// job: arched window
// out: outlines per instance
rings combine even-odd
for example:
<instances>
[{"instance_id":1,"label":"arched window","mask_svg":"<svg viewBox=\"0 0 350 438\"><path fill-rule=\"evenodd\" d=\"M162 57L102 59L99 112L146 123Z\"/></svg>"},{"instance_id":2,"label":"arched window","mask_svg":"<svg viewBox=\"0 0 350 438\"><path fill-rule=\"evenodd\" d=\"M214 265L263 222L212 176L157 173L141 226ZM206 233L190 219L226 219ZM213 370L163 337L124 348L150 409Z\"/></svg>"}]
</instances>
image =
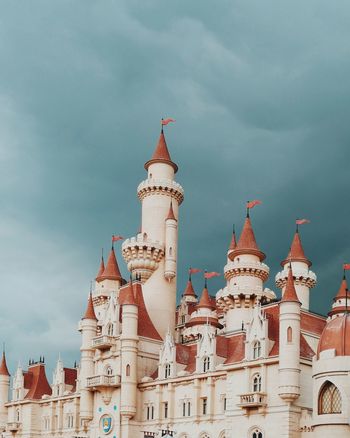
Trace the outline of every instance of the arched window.
<instances>
[{"instance_id":1,"label":"arched window","mask_svg":"<svg viewBox=\"0 0 350 438\"><path fill-rule=\"evenodd\" d=\"M262 432L258 429L254 429L252 432L251 438L263 438L263 436Z\"/></svg>"},{"instance_id":2,"label":"arched window","mask_svg":"<svg viewBox=\"0 0 350 438\"><path fill-rule=\"evenodd\" d=\"M107 335L109 336L113 336L113 324L111 323L109 323L107 327Z\"/></svg>"},{"instance_id":3,"label":"arched window","mask_svg":"<svg viewBox=\"0 0 350 438\"><path fill-rule=\"evenodd\" d=\"M292 329L293 328L289 327L287 329L287 342L290 343L292 342Z\"/></svg>"},{"instance_id":4,"label":"arched window","mask_svg":"<svg viewBox=\"0 0 350 438\"><path fill-rule=\"evenodd\" d=\"M171 366L170 364L166 364L165 367L165 378L171 377L170 376L171 370Z\"/></svg>"},{"instance_id":5,"label":"arched window","mask_svg":"<svg viewBox=\"0 0 350 438\"><path fill-rule=\"evenodd\" d=\"M253 345L253 359L257 359L257 358L261 357L261 343L259 341L255 341Z\"/></svg>"},{"instance_id":6,"label":"arched window","mask_svg":"<svg viewBox=\"0 0 350 438\"><path fill-rule=\"evenodd\" d=\"M255 374L253 377L253 392L261 392L262 385L262 381L261 376L260 374Z\"/></svg>"},{"instance_id":7,"label":"arched window","mask_svg":"<svg viewBox=\"0 0 350 438\"><path fill-rule=\"evenodd\" d=\"M335 385L330 382L326 382L323 386L320 392L318 402L318 412L321 416L321 414L338 414L342 412L342 404L341 395L339 389Z\"/></svg>"},{"instance_id":8,"label":"arched window","mask_svg":"<svg viewBox=\"0 0 350 438\"><path fill-rule=\"evenodd\" d=\"M129 377L130 375L130 366L128 363L126 366L126 376Z\"/></svg>"},{"instance_id":9,"label":"arched window","mask_svg":"<svg viewBox=\"0 0 350 438\"><path fill-rule=\"evenodd\" d=\"M207 355L205 358L204 356L203 363L203 372L205 372L209 371L210 367L210 359Z\"/></svg>"},{"instance_id":10,"label":"arched window","mask_svg":"<svg viewBox=\"0 0 350 438\"><path fill-rule=\"evenodd\" d=\"M108 376L112 376L113 374L113 370L111 366L107 366L105 370L106 375Z\"/></svg>"}]
</instances>

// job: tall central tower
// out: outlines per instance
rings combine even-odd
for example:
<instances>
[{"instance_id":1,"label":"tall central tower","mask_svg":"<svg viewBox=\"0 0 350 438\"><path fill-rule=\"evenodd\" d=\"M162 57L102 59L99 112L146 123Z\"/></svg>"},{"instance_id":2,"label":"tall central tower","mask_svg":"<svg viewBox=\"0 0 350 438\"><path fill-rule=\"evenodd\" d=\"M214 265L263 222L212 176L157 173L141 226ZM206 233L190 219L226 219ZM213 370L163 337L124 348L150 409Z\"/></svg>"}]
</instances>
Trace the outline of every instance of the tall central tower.
<instances>
[{"instance_id":1,"label":"tall central tower","mask_svg":"<svg viewBox=\"0 0 350 438\"><path fill-rule=\"evenodd\" d=\"M175 174L178 169L177 165L172 161L168 150L164 134L162 129L157 146L151 159L144 164L147 172L147 179L142 181L138 187L138 196L142 204L142 226L138 235L125 241L122 246L123 257L127 263L129 271L137 275L142 280L145 303L150 316L160 335L164 338L168 329L174 330L175 324L176 296L178 222L179 207L184 197L184 192L180 184L175 181Z\"/></svg>"}]
</instances>

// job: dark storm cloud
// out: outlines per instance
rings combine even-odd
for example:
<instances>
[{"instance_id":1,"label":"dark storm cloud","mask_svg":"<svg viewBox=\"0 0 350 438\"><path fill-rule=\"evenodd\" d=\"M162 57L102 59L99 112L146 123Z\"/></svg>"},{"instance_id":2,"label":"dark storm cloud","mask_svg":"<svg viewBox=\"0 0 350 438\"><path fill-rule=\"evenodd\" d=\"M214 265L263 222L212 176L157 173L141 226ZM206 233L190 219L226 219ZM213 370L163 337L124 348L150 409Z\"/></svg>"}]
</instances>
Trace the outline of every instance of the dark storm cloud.
<instances>
[{"instance_id":1,"label":"dark storm cloud","mask_svg":"<svg viewBox=\"0 0 350 438\"><path fill-rule=\"evenodd\" d=\"M133 236L140 224L140 208L135 193L137 185L144 177L143 163L150 157L159 133L159 118L166 115L176 118L176 124L167 129L167 139L173 157L180 167L178 179L185 189L185 201L181 209L180 232L179 293L185 285L187 267L192 265L222 272L233 221L239 231L244 219L246 199L260 198L264 202L251 213L258 242L267 255L271 273L268 287L275 289L273 281L292 239L296 216L308 217L313 222L301 230L306 254L312 259L320 283L312 293L312 309L326 313L340 282L342 261L350 260L349 190L350 86L350 8L349 3L256 1L193 2L67 1L2 2L0 18L0 162L2 301L0 324L2 336L7 342L12 366L16 360L44 354L52 361L60 352L70 363L78 356L79 340L76 325L85 305L90 280L97 269L101 245L108 248L111 233ZM211 293L223 285L223 278L212 280ZM203 280L195 278L196 290L200 292Z\"/></svg>"}]
</instances>

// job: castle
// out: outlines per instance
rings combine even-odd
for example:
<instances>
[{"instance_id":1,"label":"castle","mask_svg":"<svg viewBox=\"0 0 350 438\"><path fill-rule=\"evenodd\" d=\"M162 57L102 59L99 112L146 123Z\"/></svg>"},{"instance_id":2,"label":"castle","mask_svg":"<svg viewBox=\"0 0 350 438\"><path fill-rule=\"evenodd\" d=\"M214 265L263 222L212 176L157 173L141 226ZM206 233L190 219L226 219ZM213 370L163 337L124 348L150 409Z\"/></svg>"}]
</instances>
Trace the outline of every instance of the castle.
<instances>
[{"instance_id":1,"label":"castle","mask_svg":"<svg viewBox=\"0 0 350 438\"><path fill-rule=\"evenodd\" d=\"M347 284L344 276L327 318L309 311L310 289L316 285L316 275L310 269L312 262L306 257L298 229L292 241L290 250L276 278L276 284L283 292L279 301L274 292L263 286L269 275L269 267L264 263L265 255L258 246L248 212L239 239L233 234L227 253L227 264L223 267L225 286L211 297L206 286L197 296L190 277L182 296L180 304L176 307L177 251L179 208L184 198L183 188L174 179L179 167L171 160L163 129L153 155L145 165L148 177L138 186L137 193L142 205L142 224L139 234L122 242L122 255L130 272L130 281L122 278L113 246L106 262L102 258L94 289L89 297L86 310L79 324L81 335L81 357L79 365L67 369L59 358L51 385L46 378L44 359L30 362L26 371L19 366L11 380L4 352L0 367L0 429L3 437L30 438L48 437L57 438L148 438L152 437L207 438L343 438L350 437L350 317L347 311Z\"/></svg>"}]
</instances>

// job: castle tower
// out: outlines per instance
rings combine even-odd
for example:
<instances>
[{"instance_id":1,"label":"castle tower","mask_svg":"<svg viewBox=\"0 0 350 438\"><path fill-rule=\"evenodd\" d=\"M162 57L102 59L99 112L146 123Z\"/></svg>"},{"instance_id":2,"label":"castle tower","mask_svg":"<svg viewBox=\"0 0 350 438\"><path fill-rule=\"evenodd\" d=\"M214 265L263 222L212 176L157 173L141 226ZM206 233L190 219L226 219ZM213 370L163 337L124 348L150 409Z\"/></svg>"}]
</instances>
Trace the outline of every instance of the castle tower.
<instances>
[{"instance_id":1,"label":"castle tower","mask_svg":"<svg viewBox=\"0 0 350 438\"><path fill-rule=\"evenodd\" d=\"M289 262L291 262L294 277L296 293L302 305L303 309L309 310L309 303L310 289L316 286L316 274L309 269L312 264L305 255L304 250L302 245L298 228L297 229L292 242L290 251L287 257L281 264L283 270L277 274L275 279L277 287L282 288L282 295L285 290L289 271L288 266Z\"/></svg>"},{"instance_id":2,"label":"castle tower","mask_svg":"<svg viewBox=\"0 0 350 438\"><path fill-rule=\"evenodd\" d=\"M0 430L6 426L8 414L7 416L7 409L5 405L9 400L10 376L7 366L6 361L5 351L3 351L2 358L0 365Z\"/></svg>"},{"instance_id":3,"label":"castle tower","mask_svg":"<svg viewBox=\"0 0 350 438\"><path fill-rule=\"evenodd\" d=\"M257 244L252 226L250 217L248 211L238 243L236 244L235 233L233 235L228 253L228 262L224 268L224 273L227 285L217 296L218 305L226 314L226 331L228 332L241 329L243 325L249 322L252 318L252 310L255 305L262 300L268 302L272 297L264 292L263 283L267 280L269 273L269 269L267 265L263 263L265 255L259 248Z\"/></svg>"},{"instance_id":4,"label":"castle tower","mask_svg":"<svg viewBox=\"0 0 350 438\"><path fill-rule=\"evenodd\" d=\"M93 359L94 355L94 351L92 348L92 339L96 336L97 328L97 320L93 304L92 294L90 292L87 308L85 314L80 322L79 329L82 335L82 344L80 349L81 353L80 376L80 388L81 392L80 405L80 416L86 426L88 421L90 421L93 417L93 394L87 387L87 378L94 375L94 363Z\"/></svg>"},{"instance_id":5,"label":"castle tower","mask_svg":"<svg viewBox=\"0 0 350 438\"><path fill-rule=\"evenodd\" d=\"M164 134L162 129L155 151L151 159L144 164L148 174L147 179L138 186L138 196L142 204L142 226L141 231L138 235L123 242L122 248L123 256L127 264L129 271L141 278L143 284L144 298L148 312L160 335L164 338L169 327L173 331L175 324L176 296L177 229L177 220L179 216L179 206L183 200L183 188L173 180L178 169L177 165L171 160Z\"/></svg>"},{"instance_id":6,"label":"castle tower","mask_svg":"<svg viewBox=\"0 0 350 438\"><path fill-rule=\"evenodd\" d=\"M301 304L298 298L294 284L292 268L290 264L289 267L287 282L283 296L279 305L280 314L279 327L279 396L289 404L298 398L300 394L300 329L301 311L300 313Z\"/></svg>"},{"instance_id":7,"label":"castle tower","mask_svg":"<svg viewBox=\"0 0 350 438\"><path fill-rule=\"evenodd\" d=\"M122 332L120 337L121 345L121 405L120 410L121 418L121 438L129 438L133 435L128 421L136 414L137 402L137 369L138 337L138 306L135 297L134 289L142 286L139 282L132 284L131 282L120 290L120 304L122 308Z\"/></svg>"},{"instance_id":8,"label":"castle tower","mask_svg":"<svg viewBox=\"0 0 350 438\"><path fill-rule=\"evenodd\" d=\"M349 296L347 283L346 278L344 272L343 277L339 290L336 296L334 297L331 311L328 314L331 318L348 313L350 301L349 300L350 296Z\"/></svg>"}]
</instances>

